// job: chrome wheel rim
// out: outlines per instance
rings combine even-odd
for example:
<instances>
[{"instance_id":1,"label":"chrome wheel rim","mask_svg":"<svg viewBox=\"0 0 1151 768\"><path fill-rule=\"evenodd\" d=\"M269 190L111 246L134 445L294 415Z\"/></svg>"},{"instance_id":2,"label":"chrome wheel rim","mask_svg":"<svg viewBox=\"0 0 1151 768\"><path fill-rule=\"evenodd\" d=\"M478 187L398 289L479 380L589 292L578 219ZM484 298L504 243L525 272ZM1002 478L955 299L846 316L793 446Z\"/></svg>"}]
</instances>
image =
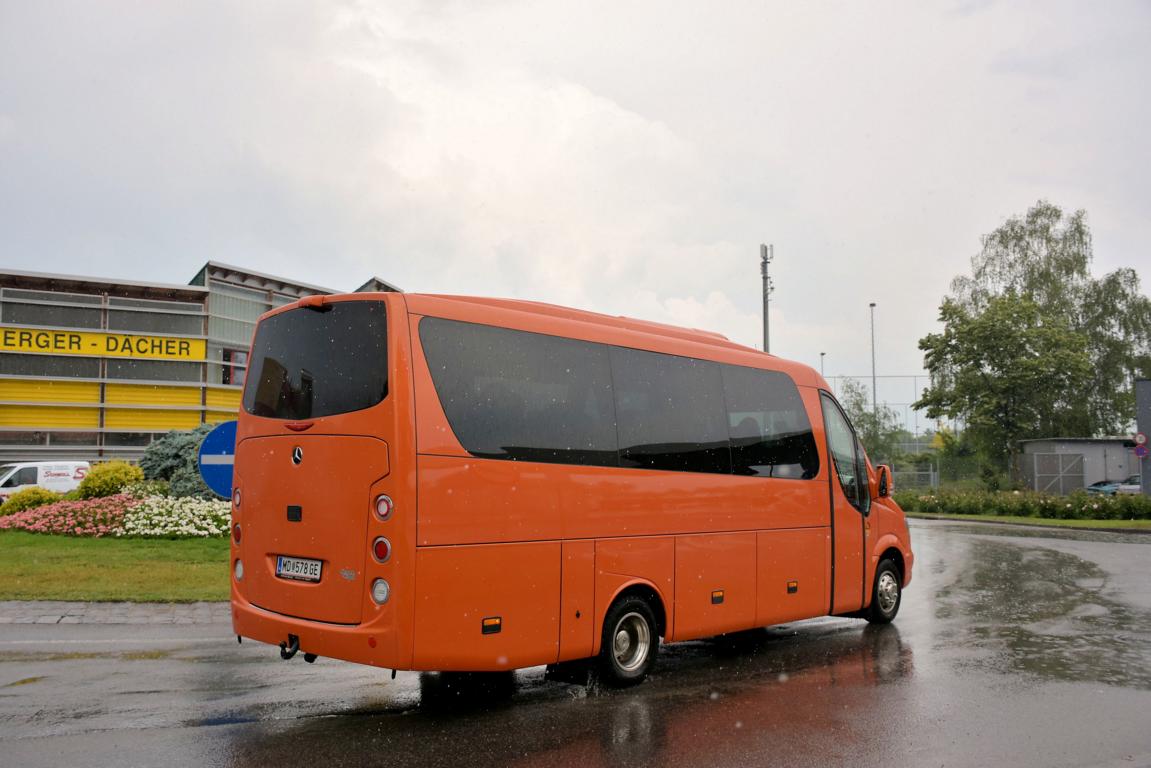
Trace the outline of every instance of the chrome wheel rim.
<instances>
[{"instance_id":1,"label":"chrome wheel rim","mask_svg":"<svg viewBox=\"0 0 1151 768\"><path fill-rule=\"evenodd\" d=\"M643 665L648 655L651 642L651 634L647 623L642 616L637 613L633 612L623 616L617 624L613 639L613 656L618 667L625 672L635 671Z\"/></svg>"},{"instance_id":2,"label":"chrome wheel rim","mask_svg":"<svg viewBox=\"0 0 1151 768\"><path fill-rule=\"evenodd\" d=\"M880 576L877 588L877 593L879 608L885 614L889 614L895 609L899 596L899 585L894 575L891 571L884 571Z\"/></svg>"}]
</instances>

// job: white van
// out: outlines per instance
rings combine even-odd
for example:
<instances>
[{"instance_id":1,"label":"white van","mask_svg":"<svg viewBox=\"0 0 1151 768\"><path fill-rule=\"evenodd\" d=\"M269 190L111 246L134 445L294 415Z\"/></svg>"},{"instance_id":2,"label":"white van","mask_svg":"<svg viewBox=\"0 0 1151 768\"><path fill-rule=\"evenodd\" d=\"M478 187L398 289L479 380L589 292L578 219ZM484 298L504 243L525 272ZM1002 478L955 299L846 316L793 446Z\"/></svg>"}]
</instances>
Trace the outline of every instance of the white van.
<instances>
[{"instance_id":1,"label":"white van","mask_svg":"<svg viewBox=\"0 0 1151 768\"><path fill-rule=\"evenodd\" d=\"M86 461L55 461L51 462L26 462L0 465L0 503L14 493L29 487L37 486L53 491L63 493L76 489L89 470L90 464Z\"/></svg>"}]
</instances>

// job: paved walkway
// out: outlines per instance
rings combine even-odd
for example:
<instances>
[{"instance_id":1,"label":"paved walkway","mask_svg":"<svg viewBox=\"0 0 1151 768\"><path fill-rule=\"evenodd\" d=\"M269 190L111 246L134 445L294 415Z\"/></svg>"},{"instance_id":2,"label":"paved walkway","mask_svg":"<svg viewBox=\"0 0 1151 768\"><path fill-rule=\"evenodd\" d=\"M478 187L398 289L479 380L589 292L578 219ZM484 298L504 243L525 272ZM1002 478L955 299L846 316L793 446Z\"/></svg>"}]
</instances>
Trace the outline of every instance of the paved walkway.
<instances>
[{"instance_id":1,"label":"paved walkway","mask_svg":"<svg viewBox=\"0 0 1151 768\"><path fill-rule=\"evenodd\" d=\"M162 603L29 601L0 601L0 624L230 624L230 604L225 602L203 602L179 604Z\"/></svg>"}]
</instances>

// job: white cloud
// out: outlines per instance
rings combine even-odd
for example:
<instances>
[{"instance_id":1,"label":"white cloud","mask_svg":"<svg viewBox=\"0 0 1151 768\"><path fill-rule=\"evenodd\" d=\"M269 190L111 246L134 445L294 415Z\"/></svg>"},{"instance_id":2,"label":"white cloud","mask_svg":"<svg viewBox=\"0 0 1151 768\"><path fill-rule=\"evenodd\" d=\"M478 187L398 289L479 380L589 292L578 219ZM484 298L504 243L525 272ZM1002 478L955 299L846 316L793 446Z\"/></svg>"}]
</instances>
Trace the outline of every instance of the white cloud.
<instances>
[{"instance_id":1,"label":"white cloud","mask_svg":"<svg viewBox=\"0 0 1151 768\"><path fill-rule=\"evenodd\" d=\"M702 13L697 5L562 0L554 3L312 3L74 6L66 10L35 3L6 7L0 36L0 252L6 266L171 281L186 279L209 257L332 287L354 287L373 273L411 290L514 296L714 330L750 346L761 343L758 243L775 243L772 351L816 365L823 350L829 374L869 371L868 302L876 301L881 372L914 372L921 360L915 341L933 328L936 308L952 276L966 270L981 235L1042 197L1091 214L1100 269L1137 265L1150 292L1151 100L1131 79L1151 63L1141 36L1149 11L1141 5L994 4L823 6L734 3Z\"/></svg>"}]
</instances>

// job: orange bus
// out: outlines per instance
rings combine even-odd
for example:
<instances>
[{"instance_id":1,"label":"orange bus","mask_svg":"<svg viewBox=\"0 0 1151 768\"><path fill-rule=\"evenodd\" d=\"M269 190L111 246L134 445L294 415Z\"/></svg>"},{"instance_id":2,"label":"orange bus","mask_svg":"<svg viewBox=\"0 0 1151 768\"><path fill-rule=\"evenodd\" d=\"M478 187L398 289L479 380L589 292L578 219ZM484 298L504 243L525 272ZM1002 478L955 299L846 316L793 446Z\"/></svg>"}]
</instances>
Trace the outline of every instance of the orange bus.
<instances>
[{"instance_id":1,"label":"orange bus","mask_svg":"<svg viewBox=\"0 0 1151 768\"><path fill-rule=\"evenodd\" d=\"M605 683L637 683L651 670L660 644L827 615L892 621L914 565L906 519L891 498L889 468L871 466L848 419L815 370L728 341L716 334L524 301L389 293L309 297L263 315L256 329L238 426L232 515L232 615L236 635L279 646L282 656L329 657L400 670L493 671L595 658Z\"/></svg>"}]
</instances>

